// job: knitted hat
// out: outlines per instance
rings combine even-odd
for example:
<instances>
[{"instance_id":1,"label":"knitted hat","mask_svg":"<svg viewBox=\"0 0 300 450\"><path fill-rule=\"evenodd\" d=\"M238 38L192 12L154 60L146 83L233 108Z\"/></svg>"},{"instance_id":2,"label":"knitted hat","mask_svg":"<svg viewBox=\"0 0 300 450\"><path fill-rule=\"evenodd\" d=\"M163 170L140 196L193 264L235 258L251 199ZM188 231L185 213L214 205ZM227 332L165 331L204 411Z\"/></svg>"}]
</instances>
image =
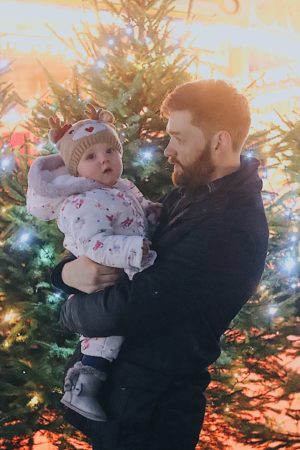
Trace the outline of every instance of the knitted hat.
<instances>
[{"instance_id":1,"label":"knitted hat","mask_svg":"<svg viewBox=\"0 0 300 450\"><path fill-rule=\"evenodd\" d=\"M55 143L71 175L77 176L77 168L80 160L86 150L95 144L100 143L107 143L123 155L123 148L114 126L114 117L112 113L106 110L100 109L98 112L93 106L89 104L86 114L90 119L81 120L72 125L67 123L62 127L59 118L50 118L49 121L51 128L49 132L49 138L51 142Z\"/></svg>"}]
</instances>

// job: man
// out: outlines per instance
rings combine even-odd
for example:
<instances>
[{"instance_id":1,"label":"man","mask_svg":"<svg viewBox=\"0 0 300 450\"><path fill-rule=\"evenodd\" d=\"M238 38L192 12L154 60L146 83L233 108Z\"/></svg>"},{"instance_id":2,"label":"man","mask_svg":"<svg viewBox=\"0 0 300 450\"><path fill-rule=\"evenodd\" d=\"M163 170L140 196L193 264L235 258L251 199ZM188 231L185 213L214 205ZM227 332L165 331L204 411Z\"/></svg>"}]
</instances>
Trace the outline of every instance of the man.
<instances>
[{"instance_id":1,"label":"man","mask_svg":"<svg viewBox=\"0 0 300 450\"><path fill-rule=\"evenodd\" d=\"M112 365L107 388L106 410L111 420L105 423L77 422L77 426L93 438L94 450L194 450L202 426L205 408L204 392L209 382L207 367L217 359L220 353L219 339L243 305L255 291L263 271L268 241L268 229L261 197L262 183L257 173L258 161L241 157L241 151L249 130L250 114L246 99L231 86L221 80L203 80L184 84L178 87L166 97L161 108L162 115L168 118L167 131L171 138L164 155L174 167L173 180L176 187L164 198L161 222L153 239L153 246L159 256L152 267L136 275L131 282L124 274L119 280L113 269L102 267L83 257L73 261L66 259L55 270L53 276L54 284L75 295L67 300L61 311L61 323L68 329L91 337L115 335L125 335L125 340L118 358Z\"/></svg>"}]
</instances>

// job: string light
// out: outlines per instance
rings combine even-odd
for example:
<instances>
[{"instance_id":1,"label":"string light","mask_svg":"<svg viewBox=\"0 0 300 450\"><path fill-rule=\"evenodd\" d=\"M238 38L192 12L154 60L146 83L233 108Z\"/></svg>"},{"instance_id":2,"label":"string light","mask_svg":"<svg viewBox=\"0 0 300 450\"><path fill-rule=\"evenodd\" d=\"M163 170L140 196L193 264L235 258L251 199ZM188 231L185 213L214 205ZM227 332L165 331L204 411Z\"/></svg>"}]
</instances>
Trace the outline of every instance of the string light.
<instances>
[{"instance_id":1,"label":"string light","mask_svg":"<svg viewBox=\"0 0 300 450\"><path fill-rule=\"evenodd\" d=\"M288 271L286 272L291 272L295 267L296 266L296 262L293 258L289 257L284 263L283 266L284 270Z\"/></svg>"},{"instance_id":2,"label":"string light","mask_svg":"<svg viewBox=\"0 0 300 450\"><path fill-rule=\"evenodd\" d=\"M15 165L15 160L13 155L3 157L0 161L0 166L2 171L5 172L10 172L14 169Z\"/></svg>"},{"instance_id":3,"label":"string light","mask_svg":"<svg viewBox=\"0 0 300 450\"><path fill-rule=\"evenodd\" d=\"M7 312L6 312L3 318L3 321L8 323L11 324L15 322L19 319L19 314L15 311L12 309L11 309Z\"/></svg>"},{"instance_id":4,"label":"string light","mask_svg":"<svg viewBox=\"0 0 300 450\"><path fill-rule=\"evenodd\" d=\"M104 61L103 60L99 60L96 62L96 66L99 68L103 69L106 65Z\"/></svg>"},{"instance_id":5,"label":"string light","mask_svg":"<svg viewBox=\"0 0 300 450\"><path fill-rule=\"evenodd\" d=\"M130 62L134 62L135 60L135 58L133 54L129 54L127 57L127 60Z\"/></svg>"},{"instance_id":6,"label":"string light","mask_svg":"<svg viewBox=\"0 0 300 450\"><path fill-rule=\"evenodd\" d=\"M272 316L277 312L278 308L274 306L270 306L268 310L270 315Z\"/></svg>"},{"instance_id":7,"label":"string light","mask_svg":"<svg viewBox=\"0 0 300 450\"><path fill-rule=\"evenodd\" d=\"M131 35L133 34L133 28L129 26L127 26L125 30L126 34Z\"/></svg>"},{"instance_id":8,"label":"string light","mask_svg":"<svg viewBox=\"0 0 300 450\"><path fill-rule=\"evenodd\" d=\"M147 147L140 151L140 156L143 162L150 162L152 160L153 156L153 151L154 149L150 147Z\"/></svg>"},{"instance_id":9,"label":"string light","mask_svg":"<svg viewBox=\"0 0 300 450\"><path fill-rule=\"evenodd\" d=\"M36 99L32 99L28 101L27 104L30 109L32 109L36 107L38 102L37 101Z\"/></svg>"},{"instance_id":10,"label":"string light","mask_svg":"<svg viewBox=\"0 0 300 450\"><path fill-rule=\"evenodd\" d=\"M30 236L31 233L29 232L23 232L20 237L19 240L22 243L27 242L29 240Z\"/></svg>"},{"instance_id":11,"label":"string light","mask_svg":"<svg viewBox=\"0 0 300 450\"><path fill-rule=\"evenodd\" d=\"M33 397L31 399L27 404L30 408L34 408L35 407L39 404L40 404L42 400L40 395L38 393L34 393Z\"/></svg>"},{"instance_id":12,"label":"string light","mask_svg":"<svg viewBox=\"0 0 300 450\"><path fill-rule=\"evenodd\" d=\"M5 70L8 66L9 65L9 61L4 59L1 59L0 62L0 71L1 71Z\"/></svg>"}]
</instances>

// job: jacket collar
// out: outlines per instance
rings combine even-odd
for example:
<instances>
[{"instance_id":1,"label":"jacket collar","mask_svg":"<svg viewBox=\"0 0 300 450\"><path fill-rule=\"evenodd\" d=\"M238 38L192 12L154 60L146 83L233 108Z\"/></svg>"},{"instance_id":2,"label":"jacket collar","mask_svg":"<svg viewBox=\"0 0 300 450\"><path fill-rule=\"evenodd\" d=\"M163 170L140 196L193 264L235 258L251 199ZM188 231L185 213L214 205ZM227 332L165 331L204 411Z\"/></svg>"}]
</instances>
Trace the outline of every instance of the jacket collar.
<instances>
[{"instance_id":1,"label":"jacket collar","mask_svg":"<svg viewBox=\"0 0 300 450\"><path fill-rule=\"evenodd\" d=\"M189 232L195 225L210 213L210 210L216 210L223 207L230 198L234 198L237 201L242 201L250 195L259 194L262 188L262 181L258 175L259 160L252 158L247 158L242 156L239 170L205 185L200 186L194 193L192 197L189 197L183 188L177 188L176 203L170 206L169 213L168 222L158 228L158 232L155 237L159 238L160 244L172 240L172 230L176 231L177 239L182 234ZM194 207L189 207L193 204Z\"/></svg>"},{"instance_id":2,"label":"jacket collar","mask_svg":"<svg viewBox=\"0 0 300 450\"><path fill-rule=\"evenodd\" d=\"M224 194L230 193L235 194L248 194L251 192L260 192L262 189L262 181L258 174L259 161L255 158L249 158L242 155L241 158L240 168L236 171L232 173L207 184L199 186L193 193L193 201L197 200L205 194L212 194L218 192ZM179 190L184 195L184 188L179 188Z\"/></svg>"}]
</instances>

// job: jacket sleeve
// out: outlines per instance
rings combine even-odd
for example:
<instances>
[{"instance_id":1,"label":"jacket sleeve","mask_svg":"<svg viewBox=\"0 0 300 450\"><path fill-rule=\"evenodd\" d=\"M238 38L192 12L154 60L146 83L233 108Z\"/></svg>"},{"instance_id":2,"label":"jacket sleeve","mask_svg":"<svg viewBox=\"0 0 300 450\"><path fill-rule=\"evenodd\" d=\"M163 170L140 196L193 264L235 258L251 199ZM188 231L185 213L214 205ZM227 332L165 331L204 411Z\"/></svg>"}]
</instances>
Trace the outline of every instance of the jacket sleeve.
<instances>
[{"instance_id":1,"label":"jacket sleeve","mask_svg":"<svg viewBox=\"0 0 300 450\"><path fill-rule=\"evenodd\" d=\"M181 324L187 316L199 317L199 324L204 315L220 316L220 324L231 320L254 291L259 280L255 266L255 246L246 233L220 228L214 229L209 227L206 231L194 229L179 240L164 256L160 255L153 266L135 276L131 282L124 277L114 286L93 294L78 294L69 299L62 307L60 321L65 328L92 337L98 336L121 335L126 336L153 335L174 323Z\"/></svg>"},{"instance_id":2,"label":"jacket sleeve","mask_svg":"<svg viewBox=\"0 0 300 450\"><path fill-rule=\"evenodd\" d=\"M72 261L76 259L75 255L70 254L66 256L54 267L54 268L51 273L51 281L54 286L58 289L68 294L73 294L82 292L65 284L62 279L62 271L65 264Z\"/></svg>"},{"instance_id":3,"label":"jacket sleeve","mask_svg":"<svg viewBox=\"0 0 300 450\"><path fill-rule=\"evenodd\" d=\"M109 204L92 200L82 195L68 197L61 210L58 223L61 230L67 234L71 239L65 239L65 244L68 250L72 251L78 255L85 255L97 263L112 267L127 268L142 268L142 256L143 236L134 236L118 235L114 234L113 224L116 219L122 221L119 213L109 208ZM77 247L72 248L73 244Z\"/></svg>"}]
</instances>

